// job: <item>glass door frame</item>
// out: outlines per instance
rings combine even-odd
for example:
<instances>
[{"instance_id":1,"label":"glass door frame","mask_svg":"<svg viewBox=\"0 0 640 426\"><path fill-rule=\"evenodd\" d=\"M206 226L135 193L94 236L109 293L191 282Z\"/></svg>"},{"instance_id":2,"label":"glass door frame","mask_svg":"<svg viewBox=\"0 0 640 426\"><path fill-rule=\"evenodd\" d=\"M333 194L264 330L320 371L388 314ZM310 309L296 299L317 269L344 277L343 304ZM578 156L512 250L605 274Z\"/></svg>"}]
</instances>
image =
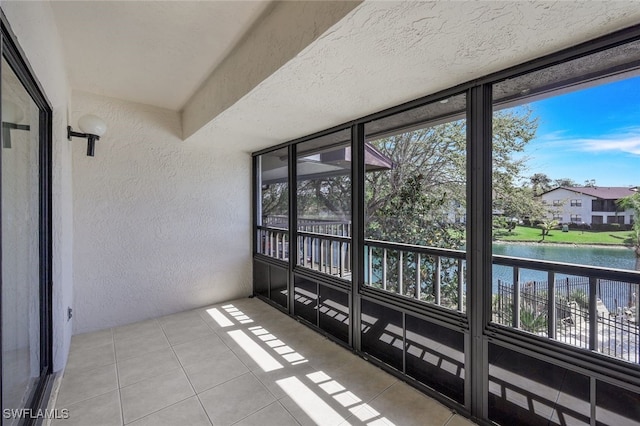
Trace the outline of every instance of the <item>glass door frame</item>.
<instances>
[{"instance_id":1,"label":"glass door frame","mask_svg":"<svg viewBox=\"0 0 640 426\"><path fill-rule=\"evenodd\" d=\"M30 396L28 406L22 408L35 410L46 406L45 398L52 384L53 362L52 340L53 336L52 317L52 166L52 109L43 89L32 70L3 11L0 13L1 29L1 38L0 43L2 55L39 109L39 181L38 185L39 199L39 286L40 364L40 376L36 387ZM24 415L22 424L29 425L37 422L35 416ZM0 325L0 350L2 343L2 329ZM0 399L2 394L2 384L0 379ZM2 265L1 250L0 252L0 268ZM2 288L2 280L0 275L0 291ZM0 416L0 423L4 423L2 419L4 416Z\"/></svg>"}]
</instances>

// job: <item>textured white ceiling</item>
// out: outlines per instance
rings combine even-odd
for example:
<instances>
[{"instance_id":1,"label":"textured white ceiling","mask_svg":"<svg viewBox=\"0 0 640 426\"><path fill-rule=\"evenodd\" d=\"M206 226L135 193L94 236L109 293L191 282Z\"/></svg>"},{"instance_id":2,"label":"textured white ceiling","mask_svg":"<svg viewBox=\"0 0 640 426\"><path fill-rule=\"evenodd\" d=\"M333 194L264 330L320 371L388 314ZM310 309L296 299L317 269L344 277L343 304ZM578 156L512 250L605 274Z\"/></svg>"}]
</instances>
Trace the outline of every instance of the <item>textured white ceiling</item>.
<instances>
[{"instance_id":1,"label":"textured white ceiling","mask_svg":"<svg viewBox=\"0 0 640 426\"><path fill-rule=\"evenodd\" d=\"M640 22L640 4L636 1L570 1L550 2L542 1L416 2L365 1L302 52L202 129L208 140L220 143L231 138L244 141L242 148L251 151L313 133L386 108L466 82Z\"/></svg>"},{"instance_id":2,"label":"textured white ceiling","mask_svg":"<svg viewBox=\"0 0 640 426\"><path fill-rule=\"evenodd\" d=\"M639 1L384 1L366 0L307 47L211 121L199 132L207 143L227 143L231 140L243 142L237 148L251 151L318 131L512 66L640 22ZM269 6L268 2L226 1L178 1L70 2L53 0L52 5L65 50L71 86L84 91L179 110Z\"/></svg>"},{"instance_id":3,"label":"textured white ceiling","mask_svg":"<svg viewBox=\"0 0 640 426\"><path fill-rule=\"evenodd\" d=\"M63 1L53 0L51 4L62 41L71 88L116 98L179 110L217 66L233 48L269 5L271 1Z\"/></svg>"}]
</instances>

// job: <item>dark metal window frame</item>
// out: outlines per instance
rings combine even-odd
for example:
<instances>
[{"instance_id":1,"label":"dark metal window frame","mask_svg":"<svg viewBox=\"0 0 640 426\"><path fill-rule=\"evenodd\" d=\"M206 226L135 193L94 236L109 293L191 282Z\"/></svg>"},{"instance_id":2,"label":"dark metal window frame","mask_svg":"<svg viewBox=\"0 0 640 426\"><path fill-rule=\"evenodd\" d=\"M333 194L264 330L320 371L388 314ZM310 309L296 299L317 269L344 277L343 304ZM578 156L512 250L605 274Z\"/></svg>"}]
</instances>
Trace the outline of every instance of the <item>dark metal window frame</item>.
<instances>
[{"instance_id":1,"label":"dark metal window frame","mask_svg":"<svg viewBox=\"0 0 640 426\"><path fill-rule=\"evenodd\" d=\"M492 266L493 262L491 228L483 225L492 221L491 192L486 190L492 186L492 117L493 113L492 90L493 84L589 55L634 41L640 40L640 24L540 58L459 85L319 132L255 152L254 157L289 146L290 179L295 179L295 152L296 144L350 128L352 133L352 202L353 244L352 255L353 275L351 285L351 329L350 348L362 356L360 341L360 302L362 298L391 307L403 313L415 314L427 320L465 333L465 405L461 406L440 395L375 359L370 360L482 424L491 424L488 415L488 344L498 345L588 376L594 391L596 380L601 380L640 394L640 368L618 360L491 323L491 286L482 285L492 280ZM467 208L467 314L462 314L417 302L364 286L364 183L364 127L365 123L425 105L461 93L467 94L467 193L469 201ZM295 193L290 191L290 221L291 242L295 241ZM290 261L290 298L295 270ZM595 406L595 397L592 391L592 411ZM296 316L294 312L290 303L289 315ZM323 276L315 276L316 280L323 282ZM254 194L253 202L261 202ZM254 204L254 224L256 208ZM595 425L595 417L590 421Z\"/></svg>"},{"instance_id":2,"label":"dark metal window frame","mask_svg":"<svg viewBox=\"0 0 640 426\"><path fill-rule=\"evenodd\" d=\"M51 185L52 179L52 109L44 91L32 70L3 11L0 13L1 29L1 45L2 55L39 109L39 245L39 299L40 351L40 367L41 375L26 408L35 409L46 406L45 398L52 384L53 360L52 341L53 337L52 312L52 193ZM35 424L37 419L25 418L23 424L28 425ZM0 326L0 358L2 340ZM2 393L2 386L0 380L0 396ZM0 290L2 285L0 276Z\"/></svg>"}]
</instances>

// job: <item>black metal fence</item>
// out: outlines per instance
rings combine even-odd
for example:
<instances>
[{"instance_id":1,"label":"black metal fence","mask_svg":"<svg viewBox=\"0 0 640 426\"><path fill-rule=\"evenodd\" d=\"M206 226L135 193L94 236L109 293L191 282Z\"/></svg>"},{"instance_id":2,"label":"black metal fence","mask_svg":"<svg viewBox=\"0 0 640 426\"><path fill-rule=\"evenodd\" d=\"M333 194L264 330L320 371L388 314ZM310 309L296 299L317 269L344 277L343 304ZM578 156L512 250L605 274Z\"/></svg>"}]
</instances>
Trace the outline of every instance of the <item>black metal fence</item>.
<instances>
[{"instance_id":1,"label":"black metal fence","mask_svg":"<svg viewBox=\"0 0 640 426\"><path fill-rule=\"evenodd\" d=\"M542 281L521 283L518 296L519 306L515 306L516 295L512 284L498 281L497 291L493 299L493 322L507 326L514 327L549 338L549 300L555 300L555 339L574 346L594 349L599 352L631 362L640 363L640 334L635 297L638 293L638 284L604 280L598 280L596 287L596 341L590 344L589 338L595 334L590 334L589 279L584 277L567 277L555 281L555 294L550 297L548 283ZM514 316L515 309L519 312Z\"/></svg>"}]
</instances>

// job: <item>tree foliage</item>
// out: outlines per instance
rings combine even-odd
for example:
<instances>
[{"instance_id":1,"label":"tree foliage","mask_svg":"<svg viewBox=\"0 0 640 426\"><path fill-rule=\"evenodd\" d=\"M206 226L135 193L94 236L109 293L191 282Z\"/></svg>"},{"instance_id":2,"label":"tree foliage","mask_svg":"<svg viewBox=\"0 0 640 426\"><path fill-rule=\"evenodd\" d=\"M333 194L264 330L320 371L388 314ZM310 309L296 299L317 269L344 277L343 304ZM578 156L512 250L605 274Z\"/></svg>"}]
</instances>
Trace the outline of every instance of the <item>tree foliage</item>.
<instances>
[{"instance_id":1,"label":"tree foliage","mask_svg":"<svg viewBox=\"0 0 640 426\"><path fill-rule=\"evenodd\" d=\"M554 186L557 187L575 187L580 185L572 179L570 178L560 178L554 180Z\"/></svg>"},{"instance_id":2,"label":"tree foliage","mask_svg":"<svg viewBox=\"0 0 640 426\"><path fill-rule=\"evenodd\" d=\"M444 247L459 247L462 239L462 226L453 224L456 214L463 216L465 211L466 165L466 127L464 121L460 120L392 136L370 142L378 151L393 161L395 166L390 170L368 173L365 177L365 210L366 236L370 238L424 245Z\"/></svg>"},{"instance_id":3,"label":"tree foliage","mask_svg":"<svg viewBox=\"0 0 640 426\"><path fill-rule=\"evenodd\" d=\"M632 231L633 229L633 236L634 240L633 243L637 259L640 258L640 193L636 193L618 200L618 205L620 209L624 210L628 210L630 209L634 211L634 216L636 219L633 224ZM640 269L637 262L636 269Z\"/></svg>"},{"instance_id":4,"label":"tree foliage","mask_svg":"<svg viewBox=\"0 0 640 426\"><path fill-rule=\"evenodd\" d=\"M551 189L552 185L552 181L546 174L542 173L536 173L530 177L531 186L533 191L533 195L537 196Z\"/></svg>"},{"instance_id":5,"label":"tree foliage","mask_svg":"<svg viewBox=\"0 0 640 426\"><path fill-rule=\"evenodd\" d=\"M263 222L269 219L277 216L284 217L288 217L288 196L289 198L288 186L286 182L272 183L274 184L265 185L261 188L262 212L262 216Z\"/></svg>"}]
</instances>

